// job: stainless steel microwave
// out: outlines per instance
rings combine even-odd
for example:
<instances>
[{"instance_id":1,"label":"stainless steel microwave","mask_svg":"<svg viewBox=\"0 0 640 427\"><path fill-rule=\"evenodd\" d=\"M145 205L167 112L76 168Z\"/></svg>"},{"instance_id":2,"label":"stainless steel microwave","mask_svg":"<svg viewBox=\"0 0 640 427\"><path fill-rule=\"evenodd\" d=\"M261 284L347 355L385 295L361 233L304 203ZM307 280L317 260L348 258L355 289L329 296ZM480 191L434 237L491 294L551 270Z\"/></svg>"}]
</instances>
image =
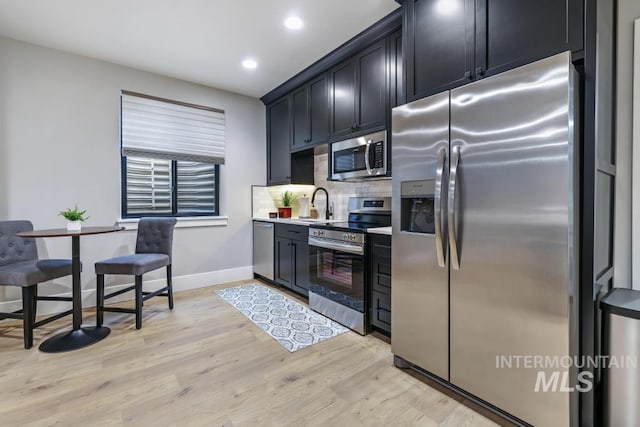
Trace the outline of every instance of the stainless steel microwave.
<instances>
[{"instance_id":1,"label":"stainless steel microwave","mask_svg":"<svg viewBox=\"0 0 640 427\"><path fill-rule=\"evenodd\" d=\"M334 143L331 144L331 179L336 180L357 180L365 178L380 177L387 175L387 146L386 131L381 131L375 133Z\"/></svg>"}]
</instances>

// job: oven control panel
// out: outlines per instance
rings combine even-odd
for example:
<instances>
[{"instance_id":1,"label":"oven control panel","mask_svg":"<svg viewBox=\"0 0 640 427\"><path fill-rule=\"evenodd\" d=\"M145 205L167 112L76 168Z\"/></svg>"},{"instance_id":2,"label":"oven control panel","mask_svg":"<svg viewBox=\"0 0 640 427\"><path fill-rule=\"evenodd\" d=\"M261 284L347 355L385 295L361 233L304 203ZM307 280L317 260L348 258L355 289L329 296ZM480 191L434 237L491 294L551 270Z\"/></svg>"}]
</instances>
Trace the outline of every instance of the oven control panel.
<instances>
[{"instance_id":1,"label":"oven control panel","mask_svg":"<svg viewBox=\"0 0 640 427\"><path fill-rule=\"evenodd\" d=\"M309 236L311 237L322 238L330 240L334 240L338 241L358 244L363 246L365 239L365 234L363 233L351 232L340 230L309 228Z\"/></svg>"}]
</instances>

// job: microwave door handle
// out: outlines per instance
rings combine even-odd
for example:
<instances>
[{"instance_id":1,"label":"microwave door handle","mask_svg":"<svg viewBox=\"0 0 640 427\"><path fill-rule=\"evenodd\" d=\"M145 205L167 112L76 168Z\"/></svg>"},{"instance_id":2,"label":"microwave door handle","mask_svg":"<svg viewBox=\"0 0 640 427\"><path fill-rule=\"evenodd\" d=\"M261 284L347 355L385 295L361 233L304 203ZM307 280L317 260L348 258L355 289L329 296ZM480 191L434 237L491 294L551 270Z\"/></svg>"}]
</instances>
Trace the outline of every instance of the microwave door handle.
<instances>
[{"instance_id":1,"label":"microwave door handle","mask_svg":"<svg viewBox=\"0 0 640 427\"><path fill-rule=\"evenodd\" d=\"M370 158L369 160L370 152L370 147L372 140L366 140L365 157L365 164L368 174L371 175L372 171L370 165Z\"/></svg>"},{"instance_id":2,"label":"microwave door handle","mask_svg":"<svg viewBox=\"0 0 640 427\"><path fill-rule=\"evenodd\" d=\"M440 267L445 267L445 252L443 236L442 215L441 216L442 202L442 188L444 167L446 156L446 150L443 146L438 152L438 157L437 162L434 201L434 217L436 248L437 262Z\"/></svg>"},{"instance_id":3,"label":"microwave door handle","mask_svg":"<svg viewBox=\"0 0 640 427\"><path fill-rule=\"evenodd\" d=\"M454 146L452 149L448 195L448 228L451 264L454 270L459 270L460 268L455 218L455 202L458 167L460 156L460 146Z\"/></svg>"}]
</instances>

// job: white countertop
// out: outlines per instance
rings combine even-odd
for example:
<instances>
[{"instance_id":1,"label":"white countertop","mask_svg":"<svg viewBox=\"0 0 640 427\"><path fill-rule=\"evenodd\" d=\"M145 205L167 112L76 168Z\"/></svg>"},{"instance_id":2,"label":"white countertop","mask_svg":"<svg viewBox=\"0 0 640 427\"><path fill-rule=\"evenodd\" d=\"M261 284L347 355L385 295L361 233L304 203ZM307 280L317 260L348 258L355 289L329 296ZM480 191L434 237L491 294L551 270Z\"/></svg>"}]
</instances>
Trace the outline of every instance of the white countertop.
<instances>
[{"instance_id":1,"label":"white countertop","mask_svg":"<svg viewBox=\"0 0 640 427\"><path fill-rule=\"evenodd\" d=\"M260 221L276 223L280 223L300 225L308 226L312 225L316 223L329 223L342 222L345 220L336 220L334 219L328 220L321 218L302 218L272 218L256 217L251 218L255 221Z\"/></svg>"},{"instance_id":2,"label":"white countertop","mask_svg":"<svg viewBox=\"0 0 640 427\"><path fill-rule=\"evenodd\" d=\"M379 234L386 235L392 235L392 229L391 225L386 227L380 227L370 228L366 229L367 233Z\"/></svg>"}]
</instances>

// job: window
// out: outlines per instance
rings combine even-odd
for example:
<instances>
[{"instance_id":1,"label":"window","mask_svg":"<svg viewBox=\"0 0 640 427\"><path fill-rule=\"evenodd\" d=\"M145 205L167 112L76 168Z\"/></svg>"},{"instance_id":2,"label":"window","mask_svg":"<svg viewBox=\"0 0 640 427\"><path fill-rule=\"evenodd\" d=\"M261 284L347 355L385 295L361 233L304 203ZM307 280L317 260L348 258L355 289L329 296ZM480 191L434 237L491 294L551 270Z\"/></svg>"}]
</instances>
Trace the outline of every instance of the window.
<instances>
[{"instance_id":1,"label":"window","mask_svg":"<svg viewBox=\"0 0 640 427\"><path fill-rule=\"evenodd\" d=\"M191 105L123 91L121 98L122 192L122 218L132 218L144 216L217 216L219 212L219 165L224 163L224 111Z\"/></svg>"}]
</instances>

